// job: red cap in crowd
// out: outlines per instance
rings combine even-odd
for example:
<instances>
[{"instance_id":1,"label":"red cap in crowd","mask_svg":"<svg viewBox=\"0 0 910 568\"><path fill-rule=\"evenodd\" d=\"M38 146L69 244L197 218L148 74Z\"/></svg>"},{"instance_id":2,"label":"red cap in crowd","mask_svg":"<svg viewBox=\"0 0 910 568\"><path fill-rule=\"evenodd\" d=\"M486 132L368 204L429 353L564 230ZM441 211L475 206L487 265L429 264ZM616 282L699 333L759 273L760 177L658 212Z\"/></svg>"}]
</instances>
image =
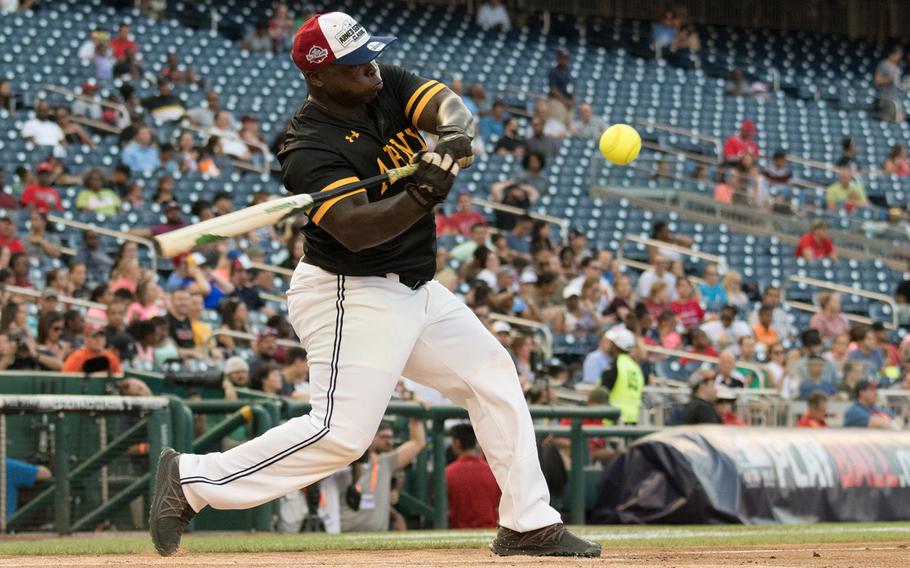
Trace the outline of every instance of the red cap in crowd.
<instances>
[{"instance_id":1,"label":"red cap in crowd","mask_svg":"<svg viewBox=\"0 0 910 568\"><path fill-rule=\"evenodd\" d=\"M741 124L741 131L751 134L755 134L757 132L753 121L749 119L744 119Z\"/></svg>"},{"instance_id":2,"label":"red cap in crowd","mask_svg":"<svg viewBox=\"0 0 910 568\"><path fill-rule=\"evenodd\" d=\"M104 334L105 330L103 326L99 324L95 323L89 323L84 326L83 334L87 337L93 336L99 334Z\"/></svg>"},{"instance_id":3,"label":"red cap in crowd","mask_svg":"<svg viewBox=\"0 0 910 568\"><path fill-rule=\"evenodd\" d=\"M333 63L345 65L359 65L370 62L377 57L389 43L395 41L395 36L371 36L364 27L350 16L341 12L332 12L324 14L317 14L302 24L295 34L290 57L301 71L311 71Z\"/></svg>"},{"instance_id":4,"label":"red cap in crowd","mask_svg":"<svg viewBox=\"0 0 910 568\"><path fill-rule=\"evenodd\" d=\"M53 172L53 165L48 162L42 162L37 165L36 170L37 173L49 173Z\"/></svg>"}]
</instances>

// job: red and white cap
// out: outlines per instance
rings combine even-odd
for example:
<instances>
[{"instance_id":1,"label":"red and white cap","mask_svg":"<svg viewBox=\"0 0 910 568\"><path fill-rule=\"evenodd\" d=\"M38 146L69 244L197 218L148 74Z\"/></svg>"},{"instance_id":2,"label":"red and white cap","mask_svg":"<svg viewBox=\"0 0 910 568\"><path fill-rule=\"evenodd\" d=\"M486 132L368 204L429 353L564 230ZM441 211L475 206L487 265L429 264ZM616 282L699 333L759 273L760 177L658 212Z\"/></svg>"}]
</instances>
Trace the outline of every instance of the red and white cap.
<instances>
[{"instance_id":1,"label":"red and white cap","mask_svg":"<svg viewBox=\"0 0 910 568\"><path fill-rule=\"evenodd\" d=\"M317 14L302 24L295 34L290 57L301 71L311 71L330 64L359 65L370 62L380 54L386 46L395 40L395 36L371 36L364 27L350 16L341 12L332 12L324 14Z\"/></svg>"}]
</instances>

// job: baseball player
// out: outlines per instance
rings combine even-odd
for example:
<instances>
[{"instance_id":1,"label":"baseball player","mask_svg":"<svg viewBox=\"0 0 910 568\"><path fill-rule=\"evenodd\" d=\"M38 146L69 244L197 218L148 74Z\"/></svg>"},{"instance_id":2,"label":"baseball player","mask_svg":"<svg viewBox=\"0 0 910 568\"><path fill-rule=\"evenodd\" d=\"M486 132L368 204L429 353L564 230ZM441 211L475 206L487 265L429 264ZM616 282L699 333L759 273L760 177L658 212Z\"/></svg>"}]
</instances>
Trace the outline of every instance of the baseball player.
<instances>
[{"instance_id":1,"label":"baseball player","mask_svg":"<svg viewBox=\"0 0 910 568\"><path fill-rule=\"evenodd\" d=\"M511 357L466 305L435 280L435 206L445 199L460 168L471 164L471 115L459 97L438 81L421 78L403 69L374 61L394 37L371 36L357 21L342 12L314 15L296 31L291 55L307 82L308 98L294 115L280 156L285 187L295 194L325 191L405 165L416 155L419 167L413 176L389 185L357 190L327 202L308 214L305 255L294 273L287 293L289 317L309 356L312 411L226 452L203 455L180 454L168 448L160 455L149 526L156 549L164 556L175 552L186 524L203 508L242 509L257 506L318 481L361 457L371 442L397 383L403 376L435 389L466 408L502 492L499 513L500 530L490 548L497 554L600 556L600 546L569 533L549 503L549 493L539 465L532 423ZM435 152L428 152L419 130L439 135Z\"/></svg>"}]
</instances>

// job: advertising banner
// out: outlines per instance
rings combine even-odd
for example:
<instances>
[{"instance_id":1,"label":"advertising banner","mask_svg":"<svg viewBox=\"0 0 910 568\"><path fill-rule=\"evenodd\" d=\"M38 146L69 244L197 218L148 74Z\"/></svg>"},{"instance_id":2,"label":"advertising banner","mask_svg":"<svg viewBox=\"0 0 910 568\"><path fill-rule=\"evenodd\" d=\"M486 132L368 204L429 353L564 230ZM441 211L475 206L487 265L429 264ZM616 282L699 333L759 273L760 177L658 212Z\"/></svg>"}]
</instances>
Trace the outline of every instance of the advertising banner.
<instances>
[{"instance_id":1,"label":"advertising banner","mask_svg":"<svg viewBox=\"0 0 910 568\"><path fill-rule=\"evenodd\" d=\"M746 428L724 426L674 427L638 440L606 469L600 482L592 523L808 523L826 521L910 521L910 432L857 429Z\"/></svg>"}]
</instances>

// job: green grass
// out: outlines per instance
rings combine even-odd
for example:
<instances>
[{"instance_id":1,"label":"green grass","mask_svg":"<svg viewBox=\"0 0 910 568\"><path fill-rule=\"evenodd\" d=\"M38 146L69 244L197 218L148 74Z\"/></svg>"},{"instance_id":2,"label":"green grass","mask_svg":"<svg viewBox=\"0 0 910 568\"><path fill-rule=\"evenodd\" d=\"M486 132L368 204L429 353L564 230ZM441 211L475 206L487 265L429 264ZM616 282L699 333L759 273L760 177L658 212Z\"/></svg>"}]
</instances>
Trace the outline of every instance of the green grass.
<instances>
[{"instance_id":1,"label":"green grass","mask_svg":"<svg viewBox=\"0 0 910 568\"><path fill-rule=\"evenodd\" d=\"M605 544L605 549L624 547L720 547L733 548L746 545L769 546L784 544L867 543L887 541L910 542L910 523L841 523L843 524L743 526L590 526L577 528L577 532ZM278 552L337 550L395 550L441 548L483 548L492 540L493 531L415 531L404 533L327 535L321 534L282 535L238 533L188 535L184 540L184 550L189 553ZM131 554L152 553L152 545L146 536L109 534L84 534L63 538L10 537L0 542L0 556L84 555Z\"/></svg>"}]
</instances>

